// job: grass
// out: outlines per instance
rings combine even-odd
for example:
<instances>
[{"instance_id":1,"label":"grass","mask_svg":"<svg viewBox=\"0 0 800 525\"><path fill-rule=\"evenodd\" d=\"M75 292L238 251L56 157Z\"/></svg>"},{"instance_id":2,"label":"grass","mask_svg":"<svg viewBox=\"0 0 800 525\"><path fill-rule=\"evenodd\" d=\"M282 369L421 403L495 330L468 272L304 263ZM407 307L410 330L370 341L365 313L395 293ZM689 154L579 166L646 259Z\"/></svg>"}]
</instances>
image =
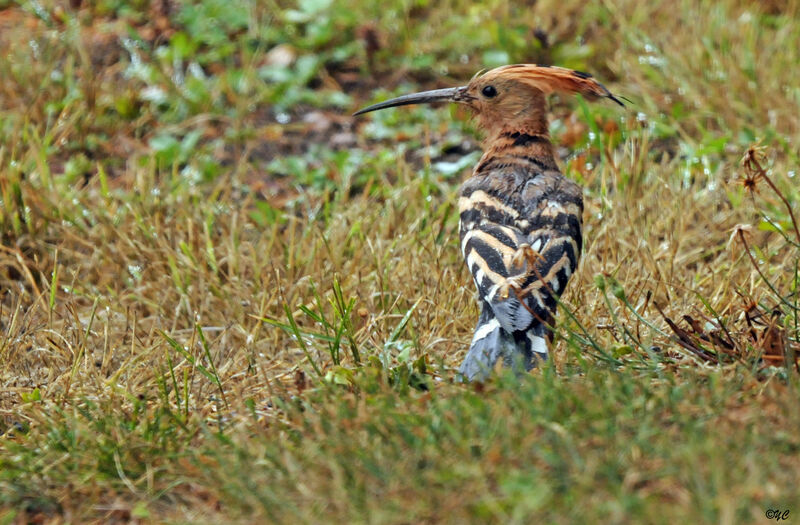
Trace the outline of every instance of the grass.
<instances>
[{"instance_id":1,"label":"grass","mask_svg":"<svg viewBox=\"0 0 800 525\"><path fill-rule=\"evenodd\" d=\"M332 1L64 2L0 3L0 202L0 522L416 522L762 523L771 508L798 514L800 419L797 373L800 241L796 235L800 95L794 77L800 37L799 3L697 2L672 3L541 1L525 8L514 2L357 4L353 9ZM348 116L356 107L390 94L455 85L483 67L517 61L552 63L594 72L610 89L633 100L629 109L554 98L552 128L564 172L585 186L585 252L558 316L554 359L528 378L501 376L484 386L460 385L453 381L478 315L470 280L457 249L457 185L476 158L481 134L458 108L400 108L355 121Z\"/></svg>"}]
</instances>

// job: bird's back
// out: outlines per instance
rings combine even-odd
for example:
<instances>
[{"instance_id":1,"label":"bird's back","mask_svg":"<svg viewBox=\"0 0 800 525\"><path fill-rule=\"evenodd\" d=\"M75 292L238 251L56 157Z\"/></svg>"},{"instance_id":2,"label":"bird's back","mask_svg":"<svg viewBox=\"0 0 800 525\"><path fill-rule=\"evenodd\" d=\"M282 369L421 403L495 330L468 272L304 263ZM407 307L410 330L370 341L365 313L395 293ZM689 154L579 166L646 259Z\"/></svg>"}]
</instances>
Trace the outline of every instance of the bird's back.
<instances>
[{"instance_id":1,"label":"bird's back","mask_svg":"<svg viewBox=\"0 0 800 525\"><path fill-rule=\"evenodd\" d=\"M469 380L484 378L500 359L506 364L529 370L541 359L547 359L547 341L558 298L576 268L582 247L581 222L583 207L581 188L561 174L552 162L518 154L485 158L472 176L463 184L459 201L460 215L460 235L462 252L475 282L482 310L468 354L460 371Z\"/></svg>"}]
</instances>

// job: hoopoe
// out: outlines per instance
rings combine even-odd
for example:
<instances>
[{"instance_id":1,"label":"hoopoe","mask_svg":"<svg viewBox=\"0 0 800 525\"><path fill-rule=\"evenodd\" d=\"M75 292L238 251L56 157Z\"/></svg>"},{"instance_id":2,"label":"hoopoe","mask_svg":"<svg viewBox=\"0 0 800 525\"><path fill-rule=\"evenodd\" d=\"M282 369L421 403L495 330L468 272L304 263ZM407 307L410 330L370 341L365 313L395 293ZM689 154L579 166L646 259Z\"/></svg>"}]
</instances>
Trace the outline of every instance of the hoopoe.
<instances>
[{"instance_id":1,"label":"hoopoe","mask_svg":"<svg viewBox=\"0 0 800 525\"><path fill-rule=\"evenodd\" d=\"M501 66L473 78L466 86L428 91L402 96L361 109L355 115L396 106L443 101L465 104L473 111L486 135L483 155L471 175L462 186L459 199L461 251L473 278L480 299L481 313L467 354L459 372L468 380L484 380L498 363L528 371L547 358L557 300L577 266L582 248L582 188L559 172L549 135L545 96L551 92L578 93L589 99L607 98L619 104L625 105L587 73L558 67L527 64Z\"/></svg>"}]
</instances>

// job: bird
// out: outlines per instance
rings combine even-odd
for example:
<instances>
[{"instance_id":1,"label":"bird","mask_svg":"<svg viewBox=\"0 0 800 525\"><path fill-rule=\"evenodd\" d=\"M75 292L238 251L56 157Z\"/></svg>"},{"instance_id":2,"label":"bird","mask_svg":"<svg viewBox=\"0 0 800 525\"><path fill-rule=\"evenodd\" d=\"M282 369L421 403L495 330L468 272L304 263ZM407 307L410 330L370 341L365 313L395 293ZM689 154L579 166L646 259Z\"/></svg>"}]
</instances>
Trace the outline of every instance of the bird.
<instances>
[{"instance_id":1,"label":"bird","mask_svg":"<svg viewBox=\"0 0 800 525\"><path fill-rule=\"evenodd\" d=\"M368 106L357 111L353 116L393 107L420 103L451 102L465 105L471 110L485 136L482 156L469 177L462 183L458 200L460 248L473 279L480 304L480 315L466 356L458 371L462 380L484 382L500 365L510 367L519 373L530 370L547 360L553 337L553 324L559 298L577 267L583 244L582 232L583 194L581 186L564 176L557 166L548 127L547 95L552 93L579 94L589 100L608 99L624 107L624 103L589 73L555 66L531 64L513 64L499 67L476 75L464 86L413 93Z\"/></svg>"}]
</instances>

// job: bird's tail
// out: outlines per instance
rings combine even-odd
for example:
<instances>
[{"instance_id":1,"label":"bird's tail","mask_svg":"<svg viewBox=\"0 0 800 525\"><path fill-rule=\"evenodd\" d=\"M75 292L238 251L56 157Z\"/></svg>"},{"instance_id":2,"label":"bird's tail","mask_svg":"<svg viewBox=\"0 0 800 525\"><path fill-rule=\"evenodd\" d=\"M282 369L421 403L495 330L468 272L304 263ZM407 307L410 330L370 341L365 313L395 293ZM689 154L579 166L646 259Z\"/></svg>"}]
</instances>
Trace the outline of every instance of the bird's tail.
<instances>
[{"instance_id":1,"label":"bird's tail","mask_svg":"<svg viewBox=\"0 0 800 525\"><path fill-rule=\"evenodd\" d=\"M536 366L538 361L543 361L547 359L547 342L546 327L532 327L525 331L509 332L503 329L489 306L484 304L481 313L468 353L459 370L462 377L468 381L482 381L487 378L502 359L503 366L510 367L516 371L529 371Z\"/></svg>"}]
</instances>

